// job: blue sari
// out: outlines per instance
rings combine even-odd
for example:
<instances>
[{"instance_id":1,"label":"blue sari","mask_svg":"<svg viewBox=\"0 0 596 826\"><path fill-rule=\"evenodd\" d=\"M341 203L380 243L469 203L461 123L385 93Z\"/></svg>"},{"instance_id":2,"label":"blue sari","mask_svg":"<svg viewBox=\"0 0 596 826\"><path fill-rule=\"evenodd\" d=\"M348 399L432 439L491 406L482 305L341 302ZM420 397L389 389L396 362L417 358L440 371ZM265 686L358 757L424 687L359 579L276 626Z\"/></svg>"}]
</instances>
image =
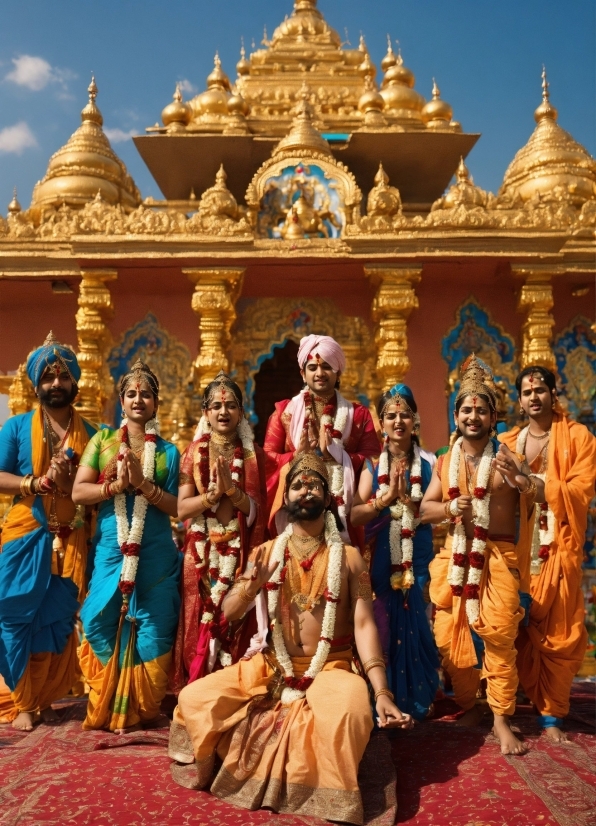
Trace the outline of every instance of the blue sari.
<instances>
[{"instance_id":1,"label":"blue sari","mask_svg":"<svg viewBox=\"0 0 596 826\"><path fill-rule=\"evenodd\" d=\"M375 597L373 608L386 661L388 684L401 711L408 713L415 719L420 720L426 717L434 700L439 682L438 674L439 662L437 650L426 613L427 604L422 594L430 578L429 565L434 556L431 525L419 525L414 536L413 569L415 582L405 593L400 589L394 591L390 584L391 564L389 533L391 518L389 508L386 508L365 527L366 544L371 548L371 581ZM432 472L430 464L423 457L421 463L423 493L428 488ZM375 467L368 465L373 474L373 497L378 489L378 461ZM409 470L406 479L409 489Z\"/></svg>"}]
</instances>

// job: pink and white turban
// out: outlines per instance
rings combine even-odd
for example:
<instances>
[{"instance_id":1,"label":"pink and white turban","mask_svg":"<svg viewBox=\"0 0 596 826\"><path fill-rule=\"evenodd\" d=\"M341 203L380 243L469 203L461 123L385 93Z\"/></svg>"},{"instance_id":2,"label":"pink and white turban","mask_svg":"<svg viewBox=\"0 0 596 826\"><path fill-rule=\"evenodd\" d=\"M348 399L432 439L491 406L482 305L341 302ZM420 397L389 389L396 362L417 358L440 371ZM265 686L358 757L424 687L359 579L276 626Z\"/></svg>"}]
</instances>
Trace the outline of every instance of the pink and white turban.
<instances>
[{"instance_id":1,"label":"pink and white turban","mask_svg":"<svg viewBox=\"0 0 596 826\"><path fill-rule=\"evenodd\" d=\"M307 362L319 356L321 360L326 362L330 365L334 372L344 372L346 365L345 355L339 344L331 337L311 334L302 338L299 345L298 358L299 367L303 369Z\"/></svg>"}]
</instances>

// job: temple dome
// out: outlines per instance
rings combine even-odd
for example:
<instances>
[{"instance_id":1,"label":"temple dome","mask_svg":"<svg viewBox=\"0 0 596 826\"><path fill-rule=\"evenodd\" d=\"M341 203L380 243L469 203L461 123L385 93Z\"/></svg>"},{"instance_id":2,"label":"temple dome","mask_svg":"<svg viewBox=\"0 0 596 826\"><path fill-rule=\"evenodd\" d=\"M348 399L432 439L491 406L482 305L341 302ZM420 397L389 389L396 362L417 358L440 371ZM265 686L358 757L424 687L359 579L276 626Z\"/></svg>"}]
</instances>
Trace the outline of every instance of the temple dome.
<instances>
[{"instance_id":1,"label":"temple dome","mask_svg":"<svg viewBox=\"0 0 596 826\"><path fill-rule=\"evenodd\" d=\"M182 131L190 121L192 116L192 110L190 106L183 101L179 84L177 84L172 103L168 104L162 111L162 121L169 131Z\"/></svg>"},{"instance_id":2,"label":"temple dome","mask_svg":"<svg viewBox=\"0 0 596 826\"><path fill-rule=\"evenodd\" d=\"M207 89L189 102L195 116L208 115L225 115L228 111L228 98L230 93L231 85L228 77L222 68L220 59L217 52L214 59L214 68L207 78Z\"/></svg>"},{"instance_id":3,"label":"temple dome","mask_svg":"<svg viewBox=\"0 0 596 826\"><path fill-rule=\"evenodd\" d=\"M292 14L283 21L274 31L270 45L274 46L279 44L303 46L305 42L326 43L341 48L341 39L338 33L326 22L321 13L317 8L317 0L295 0Z\"/></svg>"},{"instance_id":4,"label":"temple dome","mask_svg":"<svg viewBox=\"0 0 596 826\"><path fill-rule=\"evenodd\" d=\"M422 117L426 124L431 127L450 125L453 113L452 107L440 98L440 91L434 79L433 80L432 99L426 103L422 110Z\"/></svg>"},{"instance_id":5,"label":"temple dome","mask_svg":"<svg viewBox=\"0 0 596 826\"><path fill-rule=\"evenodd\" d=\"M405 66L400 52L395 61L388 68L383 79L380 93L385 102L385 111L387 115L399 118L422 120L422 110L426 100L414 89L415 78L413 73Z\"/></svg>"},{"instance_id":6,"label":"temple dome","mask_svg":"<svg viewBox=\"0 0 596 826\"><path fill-rule=\"evenodd\" d=\"M51 157L46 174L33 190L31 207L40 207L65 203L71 206L81 206L94 199L99 192L103 200L111 204L121 204L129 210L140 204L140 194L124 164L114 152L102 128L103 118L95 102L97 88L94 77L88 89L89 101L81 113L82 124L73 134L66 144Z\"/></svg>"},{"instance_id":7,"label":"temple dome","mask_svg":"<svg viewBox=\"0 0 596 826\"><path fill-rule=\"evenodd\" d=\"M282 139L276 147L273 153L273 157L283 152L293 151L298 152L307 149L332 156L332 152L328 143L317 130L313 124L313 110L308 100L310 94L307 86L303 85L299 94L299 100L295 110L295 116L290 130L287 136Z\"/></svg>"},{"instance_id":8,"label":"temple dome","mask_svg":"<svg viewBox=\"0 0 596 826\"><path fill-rule=\"evenodd\" d=\"M518 193L525 202L536 196L562 198L579 206L588 200L596 197L596 162L584 147L557 123L557 111L550 102L546 73L543 68L542 81L542 102L535 111L536 127L526 145L519 150L506 171L499 195Z\"/></svg>"}]
</instances>

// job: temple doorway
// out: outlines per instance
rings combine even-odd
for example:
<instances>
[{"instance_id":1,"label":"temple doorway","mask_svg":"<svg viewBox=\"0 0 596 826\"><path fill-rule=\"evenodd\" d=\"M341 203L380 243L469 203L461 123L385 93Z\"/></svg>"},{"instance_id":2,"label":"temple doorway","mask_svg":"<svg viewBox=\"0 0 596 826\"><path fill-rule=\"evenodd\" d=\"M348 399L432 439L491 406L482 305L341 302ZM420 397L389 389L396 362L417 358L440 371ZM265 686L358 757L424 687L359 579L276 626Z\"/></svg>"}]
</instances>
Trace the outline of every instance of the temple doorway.
<instances>
[{"instance_id":1,"label":"temple doorway","mask_svg":"<svg viewBox=\"0 0 596 826\"><path fill-rule=\"evenodd\" d=\"M275 349L270 357L264 361L255 377L254 410L258 420L255 429L256 442L262 446L269 417L273 411L275 402L291 398L299 392L303 385L297 363L298 344L289 338L283 346Z\"/></svg>"}]
</instances>

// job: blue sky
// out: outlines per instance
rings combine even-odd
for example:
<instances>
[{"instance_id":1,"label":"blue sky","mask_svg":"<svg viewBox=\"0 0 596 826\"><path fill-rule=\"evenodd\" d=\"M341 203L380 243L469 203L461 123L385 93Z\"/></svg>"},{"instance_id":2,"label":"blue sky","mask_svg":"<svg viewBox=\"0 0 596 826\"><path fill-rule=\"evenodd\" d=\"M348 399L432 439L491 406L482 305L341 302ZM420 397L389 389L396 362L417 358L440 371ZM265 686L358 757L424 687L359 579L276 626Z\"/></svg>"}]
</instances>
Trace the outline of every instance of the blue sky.
<instances>
[{"instance_id":1,"label":"blue sky","mask_svg":"<svg viewBox=\"0 0 596 826\"><path fill-rule=\"evenodd\" d=\"M49 0L21 0L3 3L0 30L0 212L4 215L15 184L23 207L29 204L33 185L45 172L50 155L65 142L78 124L92 70L99 86L98 104L115 149L126 164L144 196L160 194L129 137L159 120L162 108L170 101L176 81L184 81L187 89L203 90L217 48L226 71L234 78L241 36L249 49L253 40L259 45L265 25L269 34L292 8L291 0ZM360 32L364 34L373 59L377 66L385 53L387 33L400 42L405 63L416 74L416 89L429 98L433 75L465 131L483 133L467 162L478 184L495 192L514 153L526 142L534 126L533 111L540 101L540 73L543 62L547 65L552 102L559 110L559 122L595 156L596 150L595 0L376 0L318 0L326 19L356 47Z\"/></svg>"}]
</instances>

